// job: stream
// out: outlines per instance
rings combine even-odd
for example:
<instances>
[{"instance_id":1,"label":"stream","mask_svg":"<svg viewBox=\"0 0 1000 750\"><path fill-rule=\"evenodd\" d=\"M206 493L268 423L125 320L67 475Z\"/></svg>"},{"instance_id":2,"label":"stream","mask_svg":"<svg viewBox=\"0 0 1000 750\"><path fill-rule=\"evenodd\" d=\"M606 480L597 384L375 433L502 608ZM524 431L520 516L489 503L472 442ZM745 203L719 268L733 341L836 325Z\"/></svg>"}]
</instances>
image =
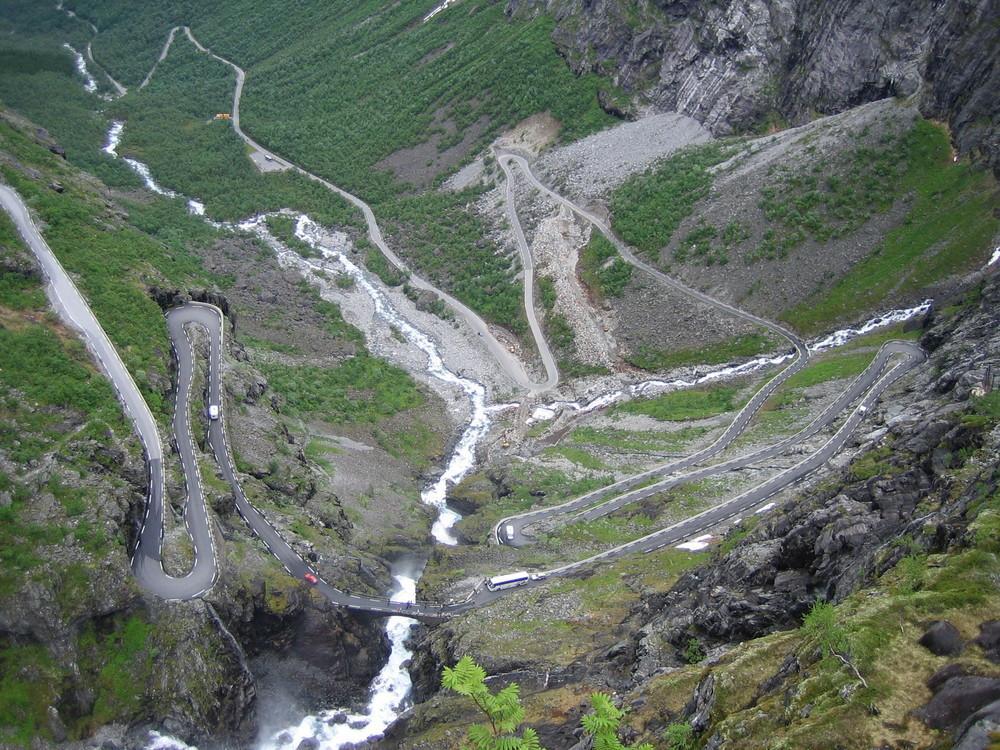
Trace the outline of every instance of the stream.
<instances>
[{"instance_id":1,"label":"stream","mask_svg":"<svg viewBox=\"0 0 1000 750\"><path fill-rule=\"evenodd\" d=\"M434 542L449 545L458 544L453 528L462 517L446 505L447 487L461 480L474 466L476 446L490 429L490 414L510 405L487 406L485 386L448 369L434 340L411 324L396 308L386 293L338 248L345 245L337 233L326 230L304 214L285 211L279 213L296 217L295 236L321 254L319 260L307 259L284 245L266 226L267 214L256 216L236 224L221 224L206 217L203 203L187 198L188 211L218 228L253 233L281 257L292 259L308 272L343 271L371 298L377 316L400 332L407 342L427 355L426 372L435 379L461 390L469 401L470 415L441 475L422 490L421 501L438 512L431 531ZM337 750L379 737L409 704L412 682L404 664L412 655L406 644L417 624L411 619L391 616L385 624L390 646L389 658L371 684L365 709L359 713L332 707L304 717L295 725L265 729L258 739L257 750L295 750L303 740L314 739L318 750ZM584 401L558 401L536 407L528 423L549 420L565 409L585 414L623 400L733 377L783 363L794 355L785 354L710 370L686 379L645 381L613 390ZM837 347L866 332L925 313L931 305L929 300L916 308L891 311L872 319L856 329L842 329L809 345L812 352ZM173 198L183 196L156 183L147 164L117 154L125 123L113 121L103 151L114 158L122 158L152 193ZM393 583L389 598L398 602L413 602L425 560L399 560L391 568ZM145 750L198 750L176 739L153 731Z\"/></svg>"},{"instance_id":2,"label":"stream","mask_svg":"<svg viewBox=\"0 0 1000 750\"><path fill-rule=\"evenodd\" d=\"M265 215L259 215L235 225L217 223L204 218L215 227L254 233L280 255L291 255L315 272L337 264L371 298L377 316L399 331L408 342L426 355L428 374L448 385L459 388L468 398L471 414L441 475L421 491L421 502L438 510L431 532L436 543L451 545L458 544L452 528L462 517L446 505L447 488L462 479L474 466L476 446L489 429L490 420L485 387L476 381L458 376L447 368L435 342L400 314L383 290L379 289L357 265L328 240L333 236L304 214L294 214L296 218L296 237L320 253L323 263L307 260L284 245L268 231ZM386 621L386 631L390 644L390 657L372 683L365 710L358 714L332 707L304 717L297 725L268 730L258 741L258 750L276 750L283 747L296 748L303 739L316 739L320 750L333 750L379 736L408 705L411 688L410 674L402 665L413 655L406 644L418 622L408 618L392 617ZM158 184L146 164L117 154L125 123L115 120L111 124L103 151L114 158L121 158L136 173L150 192L175 199L179 194ZM402 560L392 566L393 586L389 597L396 602L413 602L424 561ZM196 750L177 739L153 732L146 750ZM204 204L187 198L188 211L193 215L205 217Z\"/></svg>"}]
</instances>

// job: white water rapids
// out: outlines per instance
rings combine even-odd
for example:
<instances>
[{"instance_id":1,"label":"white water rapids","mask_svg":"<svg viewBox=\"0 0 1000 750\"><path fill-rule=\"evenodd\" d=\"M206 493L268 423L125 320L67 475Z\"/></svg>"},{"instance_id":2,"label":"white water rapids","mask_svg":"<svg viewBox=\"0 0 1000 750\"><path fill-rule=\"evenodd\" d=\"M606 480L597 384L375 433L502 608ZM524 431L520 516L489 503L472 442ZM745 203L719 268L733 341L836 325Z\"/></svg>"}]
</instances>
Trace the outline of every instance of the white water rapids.
<instances>
[{"instance_id":1,"label":"white water rapids","mask_svg":"<svg viewBox=\"0 0 1000 750\"><path fill-rule=\"evenodd\" d=\"M74 58L74 63L77 71L83 79L83 88L89 93L96 93L98 86L96 80L91 74L87 66L86 61L83 55L68 43L65 43L61 46L70 51Z\"/></svg>"},{"instance_id":2,"label":"white water rapids","mask_svg":"<svg viewBox=\"0 0 1000 750\"><path fill-rule=\"evenodd\" d=\"M474 465L476 445L489 429L489 410L486 405L486 390L480 383L457 375L447 368L435 342L403 317L389 299L345 254L324 244L325 231L305 214L297 214L296 236L320 252L325 261L337 263L371 299L377 315L403 335L407 341L427 355L427 373L447 384L460 388L470 400L471 417L456 445L443 473L421 493L421 501L439 511L431 533L437 542L450 545L458 543L451 529L462 517L446 506L446 494L449 485L462 479ZM392 617L387 620L386 630L391 646L389 660L372 683L366 710L359 714L330 709L303 718L297 725L274 731L260 741L260 750L270 750L289 745L293 748L303 739L313 738L319 741L319 750L333 750L380 735L406 706L411 686L409 672L401 666L412 655L405 644L417 622L408 618ZM198 201L188 198L188 211L219 228L252 232L261 238L280 255L288 252L315 270L323 267L302 258L278 241L268 230L265 216L257 216L235 225L221 224L205 217L205 206ZM417 577L394 571L393 601L414 601ZM176 192L163 188L156 183L147 165L134 159L123 159L139 175L148 189L159 195L172 198L179 197ZM146 750L198 750L174 738L152 732ZM114 120L111 124L103 151L114 158L120 158L117 151L124 129L124 122Z\"/></svg>"},{"instance_id":3,"label":"white water rapids","mask_svg":"<svg viewBox=\"0 0 1000 750\"><path fill-rule=\"evenodd\" d=\"M320 750L336 750L350 743L357 743L382 734L408 704L412 684L409 673L402 665L412 656L405 643L416 623L411 619L400 617L390 617L387 622L386 629L391 645L390 657L372 683L369 700L364 713L354 713L333 709L324 710L318 714L305 716L297 725L276 731L258 745L259 750L277 750L282 747L292 750L304 739L318 740ZM398 602L415 602L416 578L401 572L394 575L395 584L391 600Z\"/></svg>"},{"instance_id":4,"label":"white water rapids","mask_svg":"<svg viewBox=\"0 0 1000 750\"><path fill-rule=\"evenodd\" d=\"M161 186L155 181L149 168L145 163L128 157L120 157L117 152L124 130L124 121L114 120L109 129L106 143L102 150L109 155L115 158L121 158L142 180L145 187L152 192L158 195L170 198L181 197L176 192ZM205 216L205 208L204 204L194 199L187 199L188 212L195 216Z\"/></svg>"},{"instance_id":5,"label":"white water rapids","mask_svg":"<svg viewBox=\"0 0 1000 750\"><path fill-rule=\"evenodd\" d=\"M726 366L687 379L663 380L656 379L644 381L579 401L557 401L535 407L528 420L529 425L555 418L560 412L570 411L582 414L593 412L618 402L638 397L648 397L683 388L688 388L720 380L732 378L781 364L791 359L794 355L790 353L774 357L756 358L738 365ZM931 308L933 300L926 300L920 305L910 308L892 310L870 319L857 328L840 329L807 345L811 352L820 352L842 346L853 339L889 325L905 321L917 316L926 314Z\"/></svg>"},{"instance_id":6,"label":"white water rapids","mask_svg":"<svg viewBox=\"0 0 1000 750\"><path fill-rule=\"evenodd\" d=\"M233 225L218 223L206 217L204 204L188 198L188 210L218 228L250 232L261 238L280 256L285 255L314 271L325 271L338 264L370 298L378 316L401 333L408 342L427 356L427 374L464 392L470 403L471 415L440 477L422 490L421 501L439 511L431 532L436 542L451 545L458 543L452 528L462 517L445 505L448 486L461 480L474 466L476 447L490 427L490 412L504 410L512 405L486 406L486 390L480 383L459 376L447 368L436 344L430 337L411 324L397 309L384 291L329 240L334 236L303 213L280 212L297 217L295 236L322 254L322 262L307 259L289 249L269 232L264 214ZM330 708L304 718L296 725L269 731L268 736L259 740L259 750L294 749L303 739L317 739L320 750L340 750L343 746L380 736L407 706L411 685L410 675L403 665L412 655L405 644L417 622L406 618L394 617L387 619L386 630L391 646L389 659L371 685L366 709L359 714ZM787 354L771 358L758 358L739 365L725 367L696 376L693 380L651 380L608 392L582 402L558 401L535 409L530 422L553 418L559 410L570 409L584 414L623 400L737 376L782 363L794 356ZM926 312L929 302L913 309L892 311L865 323L860 328L840 330L809 346L815 352L838 346L863 333ZM393 601L413 601L419 575L394 570ZM148 166L134 159L124 158L150 191L165 197L181 197L175 192L157 185ZM198 750L176 739L153 732L145 750ZM103 150L115 159L125 124L113 121ZM708 542L700 538L691 542L695 550Z\"/></svg>"}]
</instances>

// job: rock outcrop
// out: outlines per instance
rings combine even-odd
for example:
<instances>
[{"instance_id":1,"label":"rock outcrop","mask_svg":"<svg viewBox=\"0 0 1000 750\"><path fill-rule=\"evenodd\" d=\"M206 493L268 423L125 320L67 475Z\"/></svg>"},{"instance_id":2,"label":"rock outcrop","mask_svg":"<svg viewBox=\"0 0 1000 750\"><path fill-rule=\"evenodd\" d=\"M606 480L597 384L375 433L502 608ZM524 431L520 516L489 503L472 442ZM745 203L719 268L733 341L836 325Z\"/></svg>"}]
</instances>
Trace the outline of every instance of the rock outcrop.
<instances>
[{"instance_id":1,"label":"rock outcrop","mask_svg":"<svg viewBox=\"0 0 1000 750\"><path fill-rule=\"evenodd\" d=\"M891 96L919 95L923 112L951 123L959 151L983 157L995 170L1000 170L1000 141L998 100L1000 31L994 22L997 6L992 0L950 0L946 3L857 0L817 3L800 0L656 0L646 3L621 3L614 0L508 0L507 13L527 16L545 9L557 19L553 39L575 72L612 72L613 82L658 110L688 114L717 134L763 129L783 122L799 124L818 114L831 114L870 101Z\"/></svg>"},{"instance_id":2,"label":"rock outcrop","mask_svg":"<svg viewBox=\"0 0 1000 750\"><path fill-rule=\"evenodd\" d=\"M899 413L887 412L885 440L893 445L893 458L872 478L860 478L850 473L767 515L732 551L713 564L690 571L666 594L648 597L634 617L640 626L634 638L634 676L642 678L684 663L683 649L692 637L707 645L731 644L797 625L818 597L836 603L871 582L907 555L907 548L891 541L903 537L919 540L924 552L944 550L964 532L964 513L975 504L981 490L1000 486L1000 471L994 465L982 468L977 480L956 496L944 476L958 458L980 445L980 434L962 421L953 404L918 397L935 390L965 400L973 384L982 378L985 364L1000 353L1000 337L995 334L998 322L994 305L1000 295L1000 285L994 280L985 286L982 303L947 321L940 321L924 334L924 346L939 349L932 359L938 366L924 369L903 400L910 400L910 407L895 406ZM926 646L936 654L957 654L964 645L951 623L930 623ZM918 518L917 505L929 501L941 505L936 513ZM874 446L861 444L861 453Z\"/></svg>"}]
</instances>

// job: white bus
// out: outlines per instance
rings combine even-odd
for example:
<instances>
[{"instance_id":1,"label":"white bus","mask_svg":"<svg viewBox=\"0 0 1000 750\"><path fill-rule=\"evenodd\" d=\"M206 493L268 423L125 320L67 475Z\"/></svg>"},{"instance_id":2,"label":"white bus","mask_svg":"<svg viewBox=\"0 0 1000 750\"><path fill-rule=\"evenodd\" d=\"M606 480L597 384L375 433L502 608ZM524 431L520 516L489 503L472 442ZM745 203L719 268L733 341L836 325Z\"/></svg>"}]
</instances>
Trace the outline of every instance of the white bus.
<instances>
[{"instance_id":1,"label":"white bus","mask_svg":"<svg viewBox=\"0 0 1000 750\"><path fill-rule=\"evenodd\" d=\"M496 576L486 579L486 588L491 591L497 591L522 585L530 580L529 572L523 571Z\"/></svg>"}]
</instances>

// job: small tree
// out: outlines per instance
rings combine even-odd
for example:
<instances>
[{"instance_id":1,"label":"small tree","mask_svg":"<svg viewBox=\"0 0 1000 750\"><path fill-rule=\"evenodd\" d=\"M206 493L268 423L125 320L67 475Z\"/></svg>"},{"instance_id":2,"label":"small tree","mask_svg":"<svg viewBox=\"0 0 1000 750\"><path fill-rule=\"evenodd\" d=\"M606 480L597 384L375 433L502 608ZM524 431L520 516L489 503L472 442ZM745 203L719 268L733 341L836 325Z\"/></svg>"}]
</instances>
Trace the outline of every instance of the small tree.
<instances>
[{"instance_id":1,"label":"small tree","mask_svg":"<svg viewBox=\"0 0 1000 750\"><path fill-rule=\"evenodd\" d=\"M622 718L625 716L625 711L616 707L608 695L598 692L591 695L591 702L594 712L583 717L582 722L583 728L593 739L594 750L653 750L653 746L647 743L628 748L618 739L618 732Z\"/></svg>"},{"instance_id":2,"label":"small tree","mask_svg":"<svg viewBox=\"0 0 1000 750\"><path fill-rule=\"evenodd\" d=\"M476 706L486 717L487 723L474 725L468 729L467 739L473 750L544 750L540 744L535 730L527 727L519 737L514 733L524 718L524 710L521 704L518 685L514 682L493 695L485 684L486 672L468 656L463 656L452 668L444 667L442 681L443 687L471 699Z\"/></svg>"},{"instance_id":3,"label":"small tree","mask_svg":"<svg viewBox=\"0 0 1000 750\"><path fill-rule=\"evenodd\" d=\"M668 726L664 734L664 738L667 743L667 750L694 750L695 746L694 732L690 723L686 722L673 723Z\"/></svg>"},{"instance_id":4,"label":"small tree","mask_svg":"<svg viewBox=\"0 0 1000 750\"><path fill-rule=\"evenodd\" d=\"M684 651L684 659L689 664L697 664L704 660L706 655L703 647L698 638L692 636L689 638Z\"/></svg>"},{"instance_id":5,"label":"small tree","mask_svg":"<svg viewBox=\"0 0 1000 750\"><path fill-rule=\"evenodd\" d=\"M815 641L819 646L824 658L834 658L850 669L866 689L868 684L852 659L850 653L850 638L846 630L838 623L836 611L833 605L827 602L817 600L804 619L801 631L807 639Z\"/></svg>"}]
</instances>

